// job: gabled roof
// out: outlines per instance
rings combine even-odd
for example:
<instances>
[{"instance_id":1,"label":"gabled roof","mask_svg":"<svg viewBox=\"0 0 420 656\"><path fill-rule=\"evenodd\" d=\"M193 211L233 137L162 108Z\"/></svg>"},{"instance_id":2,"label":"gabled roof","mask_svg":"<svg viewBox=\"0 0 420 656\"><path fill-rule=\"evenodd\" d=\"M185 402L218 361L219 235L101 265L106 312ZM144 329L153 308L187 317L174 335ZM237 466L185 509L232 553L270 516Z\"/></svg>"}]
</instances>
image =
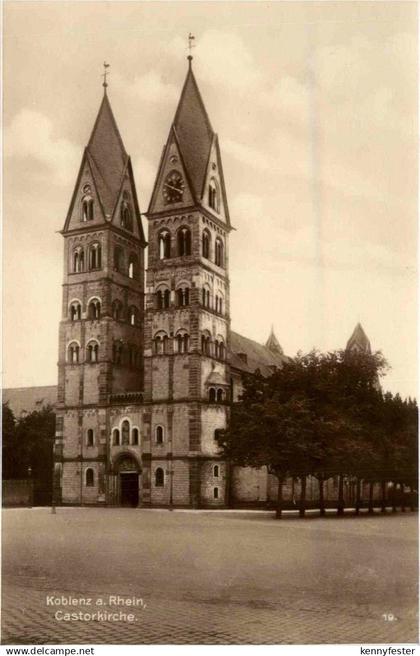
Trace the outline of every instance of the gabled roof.
<instances>
[{"instance_id":1,"label":"gabled roof","mask_svg":"<svg viewBox=\"0 0 420 656\"><path fill-rule=\"evenodd\" d=\"M243 372L252 373L259 369L262 374L267 376L273 373L273 368L276 367L280 368L290 359L283 354L275 353L265 346L257 342L232 331L231 332L230 338L229 362L232 368L239 370Z\"/></svg>"},{"instance_id":2,"label":"gabled roof","mask_svg":"<svg viewBox=\"0 0 420 656\"><path fill-rule=\"evenodd\" d=\"M105 214L111 218L115 207L128 161L128 156L126 152L106 93L105 93L95 122L87 148L87 153L92 170L96 186Z\"/></svg>"},{"instance_id":3,"label":"gabled roof","mask_svg":"<svg viewBox=\"0 0 420 656\"><path fill-rule=\"evenodd\" d=\"M3 403L8 403L10 408L17 418L24 413L30 413L36 410L38 411L49 405L55 406L57 399L57 386L40 386L38 387L8 388L3 389L2 394L2 399Z\"/></svg>"},{"instance_id":4,"label":"gabled roof","mask_svg":"<svg viewBox=\"0 0 420 656\"><path fill-rule=\"evenodd\" d=\"M190 65L173 123L175 128L184 161L190 177L196 199L200 199L207 167L208 159L213 139L214 133L192 70Z\"/></svg>"},{"instance_id":5,"label":"gabled roof","mask_svg":"<svg viewBox=\"0 0 420 656\"><path fill-rule=\"evenodd\" d=\"M371 353L371 347L370 342L360 323L357 324L350 338L347 343L346 348L347 351L356 349L363 352L367 353Z\"/></svg>"}]
</instances>

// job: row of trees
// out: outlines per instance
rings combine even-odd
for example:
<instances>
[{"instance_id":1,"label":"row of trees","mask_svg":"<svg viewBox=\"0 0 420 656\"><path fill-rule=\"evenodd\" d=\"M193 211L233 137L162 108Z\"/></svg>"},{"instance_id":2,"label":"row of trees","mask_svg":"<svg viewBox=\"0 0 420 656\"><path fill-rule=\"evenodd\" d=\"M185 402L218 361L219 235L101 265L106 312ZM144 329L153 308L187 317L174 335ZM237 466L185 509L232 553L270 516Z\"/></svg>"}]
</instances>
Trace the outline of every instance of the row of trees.
<instances>
[{"instance_id":1,"label":"row of trees","mask_svg":"<svg viewBox=\"0 0 420 656\"><path fill-rule=\"evenodd\" d=\"M417 486L417 405L415 401L380 391L379 379L387 369L387 363L380 353L371 354L339 350L324 354L314 351L304 355L299 354L266 379L258 373L245 379L243 394L239 403L232 405L230 425L227 430L219 432L219 442L224 454L233 464L255 467L265 466L279 480L277 514L281 518L283 503L283 488L285 480L290 478L301 479L301 492L299 506L300 514L304 516L306 504L306 482L309 475L317 478L319 486L319 506L321 514L325 514L325 481L334 476L339 476L337 513L344 513L344 479L351 479L356 483L355 506L357 514L361 506L361 481L369 482L369 509L373 511L373 483L380 483L382 490L382 506L385 511L387 487L389 482L394 482L393 506L397 500L396 490L409 486L414 490ZM399 502L405 504L403 492Z\"/></svg>"},{"instance_id":2,"label":"row of trees","mask_svg":"<svg viewBox=\"0 0 420 656\"><path fill-rule=\"evenodd\" d=\"M52 407L47 407L39 411L34 411L16 419L8 404L2 404L2 461L3 479L23 479L32 478L34 485L34 501L39 504L47 504L51 502L53 459L53 449L55 429L55 415Z\"/></svg>"}]
</instances>

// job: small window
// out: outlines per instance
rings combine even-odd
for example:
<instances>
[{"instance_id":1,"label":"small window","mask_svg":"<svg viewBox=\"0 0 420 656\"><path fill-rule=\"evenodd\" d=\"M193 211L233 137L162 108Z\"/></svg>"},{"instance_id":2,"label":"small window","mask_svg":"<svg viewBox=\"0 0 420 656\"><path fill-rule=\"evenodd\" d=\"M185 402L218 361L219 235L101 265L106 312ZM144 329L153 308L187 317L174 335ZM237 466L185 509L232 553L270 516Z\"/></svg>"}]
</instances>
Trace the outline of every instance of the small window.
<instances>
[{"instance_id":1,"label":"small window","mask_svg":"<svg viewBox=\"0 0 420 656\"><path fill-rule=\"evenodd\" d=\"M135 326L137 323L137 318L138 314L137 309L135 306L131 306L129 312L129 321L130 325Z\"/></svg>"},{"instance_id":2,"label":"small window","mask_svg":"<svg viewBox=\"0 0 420 656\"><path fill-rule=\"evenodd\" d=\"M88 318L91 320L100 320L101 304L99 299L94 299L89 302L88 309Z\"/></svg>"},{"instance_id":3,"label":"small window","mask_svg":"<svg viewBox=\"0 0 420 656\"><path fill-rule=\"evenodd\" d=\"M124 200L121 206L121 210L120 221L122 227L128 230L132 231L133 227L131 208L127 200Z\"/></svg>"},{"instance_id":4,"label":"small window","mask_svg":"<svg viewBox=\"0 0 420 656\"><path fill-rule=\"evenodd\" d=\"M80 303L75 301L71 304L70 309L70 317L71 321L81 320L81 305Z\"/></svg>"},{"instance_id":5,"label":"small window","mask_svg":"<svg viewBox=\"0 0 420 656\"><path fill-rule=\"evenodd\" d=\"M138 445L139 443L139 432L137 428L133 428L132 433L132 444L134 445Z\"/></svg>"},{"instance_id":6,"label":"small window","mask_svg":"<svg viewBox=\"0 0 420 656\"><path fill-rule=\"evenodd\" d=\"M123 318L123 306L121 301L117 299L113 302L112 307L112 315L114 320L121 321Z\"/></svg>"},{"instance_id":7,"label":"small window","mask_svg":"<svg viewBox=\"0 0 420 656\"><path fill-rule=\"evenodd\" d=\"M157 291L156 296L156 303L157 309L166 309L170 307L170 290L168 289L161 289Z\"/></svg>"},{"instance_id":8,"label":"small window","mask_svg":"<svg viewBox=\"0 0 420 656\"><path fill-rule=\"evenodd\" d=\"M76 343L71 343L68 348L68 360L71 364L75 364L79 362L79 354L80 348L78 344Z\"/></svg>"},{"instance_id":9,"label":"small window","mask_svg":"<svg viewBox=\"0 0 420 656\"><path fill-rule=\"evenodd\" d=\"M121 247L117 246L114 249L114 270L121 273L123 272L123 251Z\"/></svg>"},{"instance_id":10,"label":"small window","mask_svg":"<svg viewBox=\"0 0 420 656\"><path fill-rule=\"evenodd\" d=\"M73 272L75 273L84 271L84 251L80 246L73 251Z\"/></svg>"},{"instance_id":11,"label":"small window","mask_svg":"<svg viewBox=\"0 0 420 656\"><path fill-rule=\"evenodd\" d=\"M178 230L177 235L177 242L178 256L186 256L191 255L191 231L187 228L183 227Z\"/></svg>"},{"instance_id":12,"label":"small window","mask_svg":"<svg viewBox=\"0 0 420 656\"><path fill-rule=\"evenodd\" d=\"M87 446L93 446L94 444L94 433L93 429L88 429L87 432L87 441L86 439Z\"/></svg>"},{"instance_id":13,"label":"small window","mask_svg":"<svg viewBox=\"0 0 420 656\"><path fill-rule=\"evenodd\" d=\"M183 288L179 288L177 291L177 304L179 307L188 306L189 304L189 289L190 288L187 287Z\"/></svg>"},{"instance_id":14,"label":"small window","mask_svg":"<svg viewBox=\"0 0 420 656\"><path fill-rule=\"evenodd\" d=\"M122 424L122 445L129 445L130 424L129 424L128 420L124 420Z\"/></svg>"},{"instance_id":15,"label":"small window","mask_svg":"<svg viewBox=\"0 0 420 656\"><path fill-rule=\"evenodd\" d=\"M214 388L210 388L209 391L209 400L212 404L213 403L216 401L216 391Z\"/></svg>"},{"instance_id":16,"label":"small window","mask_svg":"<svg viewBox=\"0 0 420 656\"><path fill-rule=\"evenodd\" d=\"M219 212L219 197L218 186L216 181L213 177L210 181L208 189L208 202L209 206L217 212Z\"/></svg>"},{"instance_id":17,"label":"small window","mask_svg":"<svg viewBox=\"0 0 420 656\"><path fill-rule=\"evenodd\" d=\"M163 355L168 353L169 349L169 340L166 334L161 334L154 337L154 350L156 355Z\"/></svg>"},{"instance_id":18,"label":"small window","mask_svg":"<svg viewBox=\"0 0 420 656\"><path fill-rule=\"evenodd\" d=\"M129 259L128 274L129 278L133 279L137 279L138 275L138 259L136 255L132 254L130 254Z\"/></svg>"},{"instance_id":19,"label":"small window","mask_svg":"<svg viewBox=\"0 0 420 656\"><path fill-rule=\"evenodd\" d=\"M90 246L89 251L89 270L96 270L100 269L102 265L101 258L101 246L99 243L95 243Z\"/></svg>"},{"instance_id":20,"label":"small window","mask_svg":"<svg viewBox=\"0 0 420 656\"><path fill-rule=\"evenodd\" d=\"M223 400L223 390L220 388L218 388L217 391L217 402L222 402Z\"/></svg>"},{"instance_id":21,"label":"small window","mask_svg":"<svg viewBox=\"0 0 420 656\"><path fill-rule=\"evenodd\" d=\"M90 193L90 187L87 185L85 185L86 192L82 199L81 208L81 218L82 222L92 221L94 217L94 201Z\"/></svg>"},{"instance_id":22,"label":"small window","mask_svg":"<svg viewBox=\"0 0 420 656\"><path fill-rule=\"evenodd\" d=\"M171 257L171 238L170 234L167 230L163 230L158 237L158 243L159 259L166 259Z\"/></svg>"},{"instance_id":23,"label":"small window","mask_svg":"<svg viewBox=\"0 0 420 656\"><path fill-rule=\"evenodd\" d=\"M213 495L214 499L218 499L219 497L219 489L218 487L214 487L213 491Z\"/></svg>"},{"instance_id":24,"label":"small window","mask_svg":"<svg viewBox=\"0 0 420 656\"><path fill-rule=\"evenodd\" d=\"M164 471L162 468L158 467L155 472L155 486L158 487L163 487L164 485Z\"/></svg>"},{"instance_id":25,"label":"small window","mask_svg":"<svg viewBox=\"0 0 420 656\"><path fill-rule=\"evenodd\" d=\"M181 334L178 334L176 337L177 352L180 354L188 353L189 349L189 335L185 333Z\"/></svg>"},{"instance_id":26,"label":"small window","mask_svg":"<svg viewBox=\"0 0 420 656\"><path fill-rule=\"evenodd\" d=\"M220 267L224 267L224 250L223 243L220 238L217 238L215 242L215 264Z\"/></svg>"},{"instance_id":27,"label":"small window","mask_svg":"<svg viewBox=\"0 0 420 656\"><path fill-rule=\"evenodd\" d=\"M113 441L112 439L113 445L118 446L120 445L120 433L119 429L115 428L113 431Z\"/></svg>"},{"instance_id":28,"label":"small window","mask_svg":"<svg viewBox=\"0 0 420 656\"><path fill-rule=\"evenodd\" d=\"M217 465L215 465L213 469L213 476L215 477L219 477L219 466Z\"/></svg>"},{"instance_id":29,"label":"small window","mask_svg":"<svg viewBox=\"0 0 420 656\"><path fill-rule=\"evenodd\" d=\"M87 349L87 362L92 363L97 363L99 358L99 347L98 343L92 342L88 344Z\"/></svg>"},{"instance_id":30,"label":"small window","mask_svg":"<svg viewBox=\"0 0 420 656\"><path fill-rule=\"evenodd\" d=\"M202 235L202 256L207 259L210 259L210 248L211 238L209 232L205 230Z\"/></svg>"},{"instance_id":31,"label":"small window","mask_svg":"<svg viewBox=\"0 0 420 656\"><path fill-rule=\"evenodd\" d=\"M93 487L94 485L94 472L92 468L87 468L86 471L85 475L86 477L86 486L89 487Z\"/></svg>"},{"instance_id":32,"label":"small window","mask_svg":"<svg viewBox=\"0 0 420 656\"><path fill-rule=\"evenodd\" d=\"M155 435L156 433L156 443L159 444L163 444L164 440L164 428L160 425L156 427Z\"/></svg>"}]
</instances>

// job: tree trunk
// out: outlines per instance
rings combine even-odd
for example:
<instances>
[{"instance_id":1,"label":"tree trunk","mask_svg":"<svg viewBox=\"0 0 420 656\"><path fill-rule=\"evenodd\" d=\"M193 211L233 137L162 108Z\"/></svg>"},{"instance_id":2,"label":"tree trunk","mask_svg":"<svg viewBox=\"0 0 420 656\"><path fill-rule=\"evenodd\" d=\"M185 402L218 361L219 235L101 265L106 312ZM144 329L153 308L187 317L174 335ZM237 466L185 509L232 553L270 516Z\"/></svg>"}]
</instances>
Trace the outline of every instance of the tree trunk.
<instances>
[{"instance_id":1,"label":"tree trunk","mask_svg":"<svg viewBox=\"0 0 420 656\"><path fill-rule=\"evenodd\" d=\"M394 482L393 484L392 497L392 513L396 513L397 511L397 502L398 488L398 484Z\"/></svg>"},{"instance_id":2,"label":"tree trunk","mask_svg":"<svg viewBox=\"0 0 420 656\"><path fill-rule=\"evenodd\" d=\"M406 511L406 506L405 489L404 491L405 486L404 483L402 483L400 484L401 492L401 512L405 513Z\"/></svg>"},{"instance_id":3,"label":"tree trunk","mask_svg":"<svg viewBox=\"0 0 420 656\"><path fill-rule=\"evenodd\" d=\"M320 516L325 516L325 509L324 488L324 479L323 477L319 477L318 481L319 487L319 500Z\"/></svg>"},{"instance_id":4,"label":"tree trunk","mask_svg":"<svg viewBox=\"0 0 420 656\"><path fill-rule=\"evenodd\" d=\"M306 495L306 475L305 475L300 478L301 482L301 490L300 499L299 516L301 517L305 517Z\"/></svg>"},{"instance_id":5,"label":"tree trunk","mask_svg":"<svg viewBox=\"0 0 420 656\"><path fill-rule=\"evenodd\" d=\"M355 510L355 514L359 516L361 501L361 479L358 477L356 481L356 491Z\"/></svg>"},{"instance_id":6,"label":"tree trunk","mask_svg":"<svg viewBox=\"0 0 420 656\"><path fill-rule=\"evenodd\" d=\"M369 514L373 514L374 510L373 509L373 496L374 484L375 483L371 482L369 484L369 493L368 512Z\"/></svg>"},{"instance_id":7,"label":"tree trunk","mask_svg":"<svg viewBox=\"0 0 420 656\"><path fill-rule=\"evenodd\" d=\"M381 498L381 511L382 513L386 513L386 482L387 481L383 480L381 482L381 493L382 491Z\"/></svg>"},{"instance_id":8,"label":"tree trunk","mask_svg":"<svg viewBox=\"0 0 420 656\"><path fill-rule=\"evenodd\" d=\"M276 519L281 519L282 517L283 501L283 485L284 481L283 477L279 477L278 480L278 491L277 500L276 515Z\"/></svg>"},{"instance_id":9,"label":"tree trunk","mask_svg":"<svg viewBox=\"0 0 420 656\"><path fill-rule=\"evenodd\" d=\"M340 474L339 477L338 498L337 511L337 515L341 515L340 516L344 514L344 478L342 474Z\"/></svg>"}]
</instances>

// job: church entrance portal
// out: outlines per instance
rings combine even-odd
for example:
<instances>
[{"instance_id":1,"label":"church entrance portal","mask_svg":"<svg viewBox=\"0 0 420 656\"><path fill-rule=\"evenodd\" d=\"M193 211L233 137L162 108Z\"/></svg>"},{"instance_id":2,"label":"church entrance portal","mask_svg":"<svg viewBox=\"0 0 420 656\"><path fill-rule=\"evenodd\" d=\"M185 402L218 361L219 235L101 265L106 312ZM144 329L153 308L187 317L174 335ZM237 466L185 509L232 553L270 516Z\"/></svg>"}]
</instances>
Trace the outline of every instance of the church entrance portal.
<instances>
[{"instance_id":1,"label":"church entrance portal","mask_svg":"<svg viewBox=\"0 0 420 656\"><path fill-rule=\"evenodd\" d=\"M122 506L138 507L139 499L139 477L138 473L126 472L120 472L120 502Z\"/></svg>"}]
</instances>

